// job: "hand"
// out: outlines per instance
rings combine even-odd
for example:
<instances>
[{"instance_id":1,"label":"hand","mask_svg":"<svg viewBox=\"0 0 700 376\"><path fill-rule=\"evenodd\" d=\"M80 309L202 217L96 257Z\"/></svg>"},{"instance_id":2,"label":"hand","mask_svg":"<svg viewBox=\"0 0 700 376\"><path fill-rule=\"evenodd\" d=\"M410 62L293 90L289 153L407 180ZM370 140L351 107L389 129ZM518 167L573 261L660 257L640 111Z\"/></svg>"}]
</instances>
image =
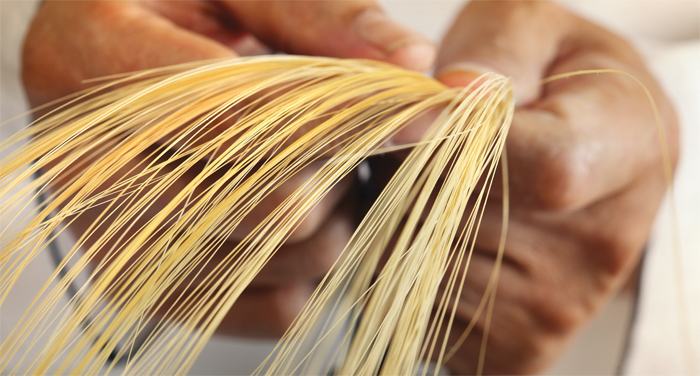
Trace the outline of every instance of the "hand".
<instances>
[{"instance_id":1,"label":"hand","mask_svg":"<svg viewBox=\"0 0 700 376\"><path fill-rule=\"evenodd\" d=\"M556 74L590 69L617 69L635 76L649 89L659 107L669 142L669 152L674 164L678 156L678 130L672 106L635 51L621 38L567 12L554 3L539 1L496 2L474 1L465 7L444 39L438 58L437 79L450 86L465 86L479 75L473 71L495 71L513 78L519 103L507 141L511 206L504 262L502 266L486 353L484 374L513 374L538 372L550 365L583 324L592 317L623 283L637 265L657 210L666 188L657 126L649 102L640 86L630 78L616 74L582 75L538 86L539 80ZM499 241L502 214L501 187L496 187L486 211L476 245L478 249L471 262L464 293L460 300L450 343L454 343L474 315L492 270ZM475 330L447 364L456 374L470 374L476 371L484 319L483 314ZM414 142L410 135L421 132L414 129L397 142Z\"/></svg>"},{"instance_id":2,"label":"hand","mask_svg":"<svg viewBox=\"0 0 700 376\"><path fill-rule=\"evenodd\" d=\"M23 81L32 106L37 106L85 88L82 80L194 61L257 54L274 49L294 54L382 60L410 69L424 71L432 66L435 56L435 47L420 35L390 20L373 1L318 2L314 1L249 1L126 1L47 1L39 9L25 40L23 62Z\"/></svg>"},{"instance_id":3,"label":"hand","mask_svg":"<svg viewBox=\"0 0 700 376\"><path fill-rule=\"evenodd\" d=\"M25 41L23 68L23 81L32 106L38 106L85 88L85 79L194 61L281 50L287 53L382 60L420 71L430 68L435 57L435 47L419 35L395 23L383 14L377 4L371 1L320 2L316 1L220 1L47 1L38 11ZM275 336L282 334L310 295L317 281L325 275L351 235L354 224L353 212L338 205L349 191L352 181L348 179L337 186L308 216L247 291L241 297L222 325L224 331L240 335ZM220 252L222 256L240 240L313 173L318 166L311 165L274 192L244 220L237 232L230 237ZM84 232L99 214L99 209L84 213L71 226L71 230L79 234ZM188 182L194 172L178 181L161 199L166 200ZM71 179L70 172L59 179ZM139 159L132 162L137 167Z\"/></svg>"}]
</instances>

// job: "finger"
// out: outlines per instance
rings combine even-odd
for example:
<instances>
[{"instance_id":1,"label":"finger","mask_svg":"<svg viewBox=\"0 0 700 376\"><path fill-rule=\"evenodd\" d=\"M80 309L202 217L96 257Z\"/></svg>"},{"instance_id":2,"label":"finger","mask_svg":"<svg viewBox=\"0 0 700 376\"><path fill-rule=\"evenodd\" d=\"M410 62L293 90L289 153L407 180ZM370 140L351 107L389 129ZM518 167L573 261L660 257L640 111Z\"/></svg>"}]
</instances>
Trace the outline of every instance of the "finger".
<instances>
[{"instance_id":1,"label":"finger","mask_svg":"<svg viewBox=\"0 0 700 376\"><path fill-rule=\"evenodd\" d=\"M234 50L238 55L247 56L269 53L269 49L241 27L230 14L221 3L208 1L183 1L161 0L144 0L142 3L179 27L214 40Z\"/></svg>"},{"instance_id":2,"label":"finger","mask_svg":"<svg viewBox=\"0 0 700 376\"><path fill-rule=\"evenodd\" d=\"M137 3L122 1L96 1L46 2L40 9L27 35L23 53L23 80L32 105L36 106L86 88L83 80L115 74L148 69L193 61L236 56L229 48L206 37L181 28L147 8Z\"/></svg>"},{"instance_id":3,"label":"finger","mask_svg":"<svg viewBox=\"0 0 700 376\"><path fill-rule=\"evenodd\" d=\"M205 1L181 1L159 0L144 0L141 3L179 27L221 42L225 42L230 38L232 34L240 34L244 31L235 25L227 16L228 13L220 3Z\"/></svg>"},{"instance_id":4,"label":"finger","mask_svg":"<svg viewBox=\"0 0 700 376\"><path fill-rule=\"evenodd\" d=\"M637 177L662 167L653 112L644 92L635 81L621 75L578 76L550 83L538 90L532 90L542 78L560 73L591 69L616 69L632 73L649 88L662 111L671 140L675 139L675 120L672 109L632 48L621 39L547 2L475 2L468 5L447 37L438 62L439 78L448 85L464 85L474 79L474 74L459 69L479 66L488 68L513 77L520 100L530 104L516 111L507 144L510 164L510 193L519 204L553 210L575 210L620 190ZM673 155L676 147L671 143L670 148Z\"/></svg>"},{"instance_id":5,"label":"finger","mask_svg":"<svg viewBox=\"0 0 700 376\"><path fill-rule=\"evenodd\" d=\"M550 75L592 69L615 69L634 75L648 90L659 109L669 144L660 146L659 130L651 104L643 88L633 78L620 74L588 74L551 82L545 86L545 95L530 107L517 111L508 141L512 181L515 192L534 204L552 209L574 210L606 197L613 195L643 179L651 183L664 179L663 153L668 152L673 164L677 160L678 144L677 121L672 107L638 55L626 42L590 23L580 20L577 27L577 37L562 47L573 51L568 58L555 62L549 72Z\"/></svg>"},{"instance_id":6,"label":"finger","mask_svg":"<svg viewBox=\"0 0 700 376\"><path fill-rule=\"evenodd\" d=\"M538 84L558 52L560 42L568 33L567 14L554 4L542 1L522 2L503 2L475 1L468 4L462 11L444 38L440 51L436 68L436 77L448 86L459 87L467 85L482 73L489 72L497 72L512 78L515 84L516 95L521 103L527 103L538 96Z\"/></svg>"},{"instance_id":7,"label":"finger","mask_svg":"<svg viewBox=\"0 0 700 376\"><path fill-rule=\"evenodd\" d=\"M539 331L537 326L532 324L520 307L496 298L486 347L482 373L492 375L518 375L539 374L556 360L561 351L566 348L566 341L555 334ZM453 374L466 375L476 374L483 341L484 326L482 322L484 315L483 311L476 326L470 328L471 316L456 318L450 327L451 331L447 343L447 349L455 348L455 354L446 361L445 365ZM466 338L461 338L468 328L470 329ZM440 339L445 336L442 332Z\"/></svg>"},{"instance_id":8,"label":"finger","mask_svg":"<svg viewBox=\"0 0 700 376\"><path fill-rule=\"evenodd\" d=\"M386 61L412 70L425 71L432 66L436 53L435 46L423 36L391 20L374 1L225 1L224 3L244 27L265 43L288 53L346 58L360 58Z\"/></svg>"},{"instance_id":9,"label":"finger","mask_svg":"<svg viewBox=\"0 0 700 376\"><path fill-rule=\"evenodd\" d=\"M488 72L495 72L511 77L514 81L516 96L519 104L530 102L539 96L539 83L558 51L559 44L567 33L567 28L560 21L566 14L547 2L500 2L476 1L470 3L462 10L443 40L439 53L436 66L436 78L450 87L466 87L482 74ZM433 122L428 120L415 123L401 130L393 139L400 144L418 142Z\"/></svg>"}]
</instances>

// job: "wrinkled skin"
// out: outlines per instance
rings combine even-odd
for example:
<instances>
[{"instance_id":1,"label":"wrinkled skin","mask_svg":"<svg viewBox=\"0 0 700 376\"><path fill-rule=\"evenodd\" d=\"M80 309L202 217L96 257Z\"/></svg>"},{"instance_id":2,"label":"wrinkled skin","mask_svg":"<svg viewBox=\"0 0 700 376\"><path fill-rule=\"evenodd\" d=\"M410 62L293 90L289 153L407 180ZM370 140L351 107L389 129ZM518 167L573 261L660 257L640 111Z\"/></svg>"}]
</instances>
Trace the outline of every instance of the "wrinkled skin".
<instances>
[{"instance_id":1,"label":"wrinkled skin","mask_svg":"<svg viewBox=\"0 0 700 376\"><path fill-rule=\"evenodd\" d=\"M535 373L550 365L576 333L624 283L637 264L665 189L658 133L647 98L638 85L625 76L608 74L580 76L536 86L543 77L582 69L618 69L634 75L647 86L658 106L667 133L672 164L678 157L678 131L673 108L634 50L622 39L548 2L476 2L469 3L456 19L437 53L437 78L449 86L463 86L475 79L479 70L493 70L514 78L519 103L507 144L510 169L510 218L505 257L500 277L484 372L502 374ZM378 59L421 71L433 65L436 49L417 34L388 20L373 2L155 2L48 2L41 6L25 42L23 78L32 106L37 106L84 88L83 79L191 61L282 50L288 53ZM319 204L243 295L221 327L225 333L250 336L278 336L284 331L347 241L355 226L353 180L346 179ZM497 180L483 220L451 338L458 337L475 312L495 260L501 228L501 189ZM447 365L457 374L470 374L476 370L483 320ZM314 171L314 165L276 191L253 217L260 219ZM396 136L395 143L415 142L425 129L419 124ZM89 226L90 212L72 226L76 232ZM241 234L229 238L224 248L234 246ZM258 222L253 219L243 224L250 229ZM360 38L371 33L371 40Z\"/></svg>"},{"instance_id":2,"label":"wrinkled skin","mask_svg":"<svg viewBox=\"0 0 700 376\"><path fill-rule=\"evenodd\" d=\"M615 74L585 75L552 82L538 89L537 84L542 78L572 71L594 69L617 69L635 76L649 89L659 109L668 139L668 151L674 166L678 156L678 128L674 112L668 100L637 54L626 41L548 2L497 2L480 1L470 3L465 7L444 39L437 63L437 78L451 86L462 86L474 79L474 73L462 72L463 68L492 70L514 78L519 103L507 141L510 188L510 215L504 263L501 270L484 372L495 374L535 373L551 364L580 327L596 313L613 293L620 289L638 263L666 186L657 126L649 102L640 86L630 78ZM467 293L463 294L453 335L458 338L475 311L487 283L499 241L502 211L500 201L496 199L487 207L477 245L478 252L467 276ZM457 375L475 372L480 334L468 339L448 365ZM498 195L503 189L495 187L492 194Z\"/></svg>"}]
</instances>

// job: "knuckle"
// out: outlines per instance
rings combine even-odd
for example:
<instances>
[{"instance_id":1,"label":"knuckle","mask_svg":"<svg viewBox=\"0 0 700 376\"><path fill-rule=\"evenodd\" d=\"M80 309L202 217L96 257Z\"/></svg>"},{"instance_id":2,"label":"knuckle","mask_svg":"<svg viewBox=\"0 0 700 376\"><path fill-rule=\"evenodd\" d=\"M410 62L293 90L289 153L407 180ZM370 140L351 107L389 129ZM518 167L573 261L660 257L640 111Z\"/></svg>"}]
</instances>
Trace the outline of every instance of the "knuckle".
<instances>
[{"instance_id":1,"label":"knuckle","mask_svg":"<svg viewBox=\"0 0 700 376\"><path fill-rule=\"evenodd\" d=\"M586 173L585 167L575 146L569 145L564 147L554 148L548 148L544 154L534 165L534 180L532 188L535 194L535 204L542 209L549 211L570 211L581 206Z\"/></svg>"},{"instance_id":2,"label":"knuckle","mask_svg":"<svg viewBox=\"0 0 700 376\"><path fill-rule=\"evenodd\" d=\"M542 371L553 362L560 351L562 342L566 338L542 329L528 321L520 321L514 329L494 334L489 341L496 358L509 360L505 362L492 362L487 373L500 374L536 374Z\"/></svg>"},{"instance_id":3,"label":"knuckle","mask_svg":"<svg viewBox=\"0 0 700 376\"><path fill-rule=\"evenodd\" d=\"M589 316L592 312L593 308L588 300L581 297L576 287L565 283L558 283L554 280L547 282L543 282L541 286L533 289L526 302L526 308L539 329L541 333L555 337L566 337L575 331Z\"/></svg>"},{"instance_id":4,"label":"knuckle","mask_svg":"<svg viewBox=\"0 0 700 376\"><path fill-rule=\"evenodd\" d=\"M631 269L632 265L636 260L641 251L642 247L640 240L644 238L639 236L635 231L621 231L600 234L592 238L589 248L595 249L593 261L596 268L601 271L601 280L603 283L601 287L607 291L613 287L615 281L617 281L627 272Z\"/></svg>"},{"instance_id":5,"label":"knuckle","mask_svg":"<svg viewBox=\"0 0 700 376\"><path fill-rule=\"evenodd\" d=\"M552 298L550 294L544 302L539 303L533 310L539 324L546 332L558 335L567 335L571 333L582 324L585 320L586 315L580 305L574 304L562 304L565 299L559 298Z\"/></svg>"}]
</instances>

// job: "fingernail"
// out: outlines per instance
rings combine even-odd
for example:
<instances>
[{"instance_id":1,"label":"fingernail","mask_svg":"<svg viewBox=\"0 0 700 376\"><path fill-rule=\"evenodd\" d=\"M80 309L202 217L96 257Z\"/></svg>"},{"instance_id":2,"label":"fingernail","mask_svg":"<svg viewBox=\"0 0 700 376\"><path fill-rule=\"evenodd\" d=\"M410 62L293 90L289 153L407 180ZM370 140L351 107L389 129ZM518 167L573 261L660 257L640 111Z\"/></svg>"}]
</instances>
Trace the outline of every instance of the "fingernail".
<instances>
[{"instance_id":1,"label":"fingernail","mask_svg":"<svg viewBox=\"0 0 700 376\"><path fill-rule=\"evenodd\" d=\"M462 62L460 63L452 64L445 67L436 72L435 77L444 84L450 87L463 87L468 85L483 75L489 73L497 73L496 70L484 64L468 62Z\"/></svg>"},{"instance_id":2,"label":"fingernail","mask_svg":"<svg viewBox=\"0 0 700 376\"><path fill-rule=\"evenodd\" d=\"M388 61L406 68L419 71L427 71L434 62L437 51L433 43L418 33L395 22L378 9L369 9L362 12L354 21L355 33L364 41L381 51L386 57Z\"/></svg>"},{"instance_id":3,"label":"fingernail","mask_svg":"<svg viewBox=\"0 0 700 376\"><path fill-rule=\"evenodd\" d=\"M497 70L487 65L476 62L460 62L445 67L436 72L435 77L444 84L450 87L466 87L483 75L489 73L503 74ZM537 93L524 91L523 87L516 82L513 82L514 97L517 103L521 105L529 102L535 98ZM476 86L480 85L477 81Z\"/></svg>"}]
</instances>

